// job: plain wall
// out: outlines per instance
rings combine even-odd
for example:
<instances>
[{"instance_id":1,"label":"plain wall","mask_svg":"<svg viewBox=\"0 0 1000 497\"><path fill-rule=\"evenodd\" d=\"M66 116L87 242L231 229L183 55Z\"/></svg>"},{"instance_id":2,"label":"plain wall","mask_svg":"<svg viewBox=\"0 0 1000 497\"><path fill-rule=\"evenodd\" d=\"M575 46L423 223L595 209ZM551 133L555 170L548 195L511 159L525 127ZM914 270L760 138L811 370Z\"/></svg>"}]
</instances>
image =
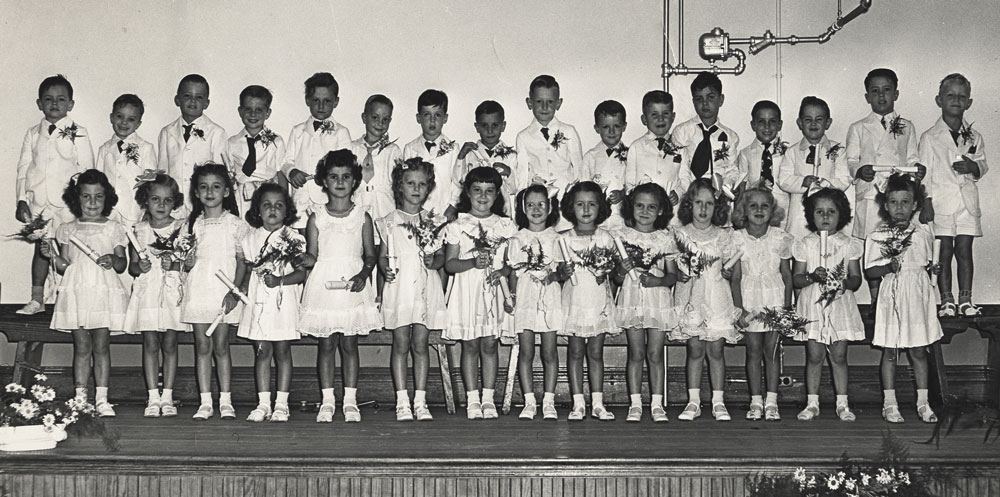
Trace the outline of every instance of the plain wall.
<instances>
[{"instance_id":1,"label":"plain wall","mask_svg":"<svg viewBox=\"0 0 1000 497\"><path fill-rule=\"evenodd\" d=\"M331 71L341 84L341 102L333 117L350 128L355 139L364 132L359 118L366 96L386 93L396 104L390 135L404 143L420 133L414 118L416 97L426 88L442 89L450 95L450 119L444 134L461 141L475 140L473 108L484 99L495 99L507 108L507 142L532 119L524 103L531 78L544 72L557 77L565 101L558 118L576 126L587 148L599 140L592 127L594 105L607 98L621 101L629 113L626 143L641 135L640 100L645 91L662 88L662 2L637 0L609 2L517 1L489 3L456 1L416 2L303 1L299 2L112 1L82 2L0 0L0 96L4 97L0 131L0 181L1 233L15 233L15 168L25 129L42 118L35 105L38 83L46 76L62 72L74 84L76 106L71 116L90 130L94 150L111 135L108 119L111 103L120 93L136 93L145 100L146 112L139 134L155 144L159 129L179 115L172 102L178 80L187 73L202 73L211 83L211 105L206 113L233 134L242 128L236 111L238 92L248 84L263 84L275 94L269 126L282 135L309 114L303 102L303 80L316 71ZM942 75L962 71L973 83L974 104L967 117L985 135L989 161L996 165L999 99L996 82L1000 44L989 27L1000 25L1000 2L993 0L946 2L926 0L875 0L872 10L845 27L827 43L787 46L750 56L742 76L723 76L726 99L720 118L750 143L749 110L757 99L776 99L780 83L785 139L793 142L801 138L793 121L802 95L819 95L830 103L834 120L829 136L843 141L849 124L870 112L863 98L863 77L872 67L885 66L895 69L901 79L897 109L923 132L940 115L933 101ZM685 15L685 64L704 67L697 55L697 36L718 25L737 37L760 35L768 28L780 35L819 36L836 18L836 1L781 1L781 32L776 32L776 2L760 0L711 1L688 0ZM976 242L976 301L990 303L1000 301L994 252L999 228L992 213L1000 212L1000 198L991 194L997 183L995 172L981 181L985 237ZM2 241L1 300L7 304L28 299L30 246L16 241ZM949 363L984 363L985 350L979 337L963 336L946 349ZM677 123L692 117L688 77L671 77L669 89L676 99ZM53 347L45 362L69 364L69 349ZM115 354L115 364L139 365L138 354ZM852 362L873 364L877 353L852 352ZM387 350L366 358L365 362L385 366ZM3 347L2 364L11 364L12 347ZM684 352L677 349L670 364L679 365ZM624 358L609 354L608 363L620 364ZM729 351L738 362L742 347ZM250 357L237 357L239 363L250 364ZM845 0L845 12L857 4ZM296 363L309 364L311 354Z\"/></svg>"}]
</instances>

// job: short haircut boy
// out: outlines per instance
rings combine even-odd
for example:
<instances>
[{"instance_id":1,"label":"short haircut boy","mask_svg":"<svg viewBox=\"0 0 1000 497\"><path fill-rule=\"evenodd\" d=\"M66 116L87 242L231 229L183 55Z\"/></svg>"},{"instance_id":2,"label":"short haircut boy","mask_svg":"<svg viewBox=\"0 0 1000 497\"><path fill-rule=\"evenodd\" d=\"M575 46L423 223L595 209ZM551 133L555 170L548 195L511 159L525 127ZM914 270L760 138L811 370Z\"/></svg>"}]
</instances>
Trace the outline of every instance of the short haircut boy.
<instances>
[{"instance_id":1,"label":"short haircut boy","mask_svg":"<svg viewBox=\"0 0 1000 497\"><path fill-rule=\"evenodd\" d=\"M656 104L665 104L673 107L673 98L671 94L662 90L653 90L646 93L643 97L641 106L644 113L649 105Z\"/></svg>"},{"instance_id":2,"label":"short haircut boy","mask_svg":"<svg viewBox=\"0 0 1000 497\"><path fill-rule=\"evenodd\" d=\"M339 85L333 75L328 72L317 72L307 79L304 84L305 88L305 96L311 96L315 89L321 87L331 88L334 95L339 96Z\"/></svg>"},{"instance_id":3,"label":"short haircut boy","mask_svg":"<svg viewBox=\"0 0 1000 497\"><path fill-rule=\"evenodd\" d=\"M144 103L136 94L123 94L116 98L112 106L112 110L114 110L126 106L133 106L139 111L140 117L144 114Z\"/></svg>"},{"instance_id":4,"label":"short haircut boy","mask_svg":"<svg viewBox=\"0 0 1000 497\"><path fill-rule=\"evenodd\" d=\"M806 96L801 101L798 114L801 119L805 108L811 106L816 106L821 108L826 114L827 119L831 117L831 113L830 108L826 101L816 96Z\"/></svg>"},{"instance_id":5,"label":"short haircut boy","mask_svg":"<svg viewBox=\"0 0 1000 497\"><path fill-rule=\"evenodd\" d=\"M501 121L505 121L505 111L501 104L492 100L485 100L478 105L475 110L475 117L477 122L481 116L493 114L498 114Z\"/></svg>"},{"instance_id":6,"label":"short haircut boy","mask_svg":"<svg viewBox=\"0 0 1000 497\"><path fill-rule=\"evenodd\" d=\"M417 102L417 107L418 113L422 107L432 107L436 106L441 107L444 113L448 113L448 97L444 92L434 89L428 89L421 93Z\"/></svg>"},{"instance_id":7,"label":"short haircut boy","mask_svg":"<svg viewBox=\"0 0 1000 497\"><path fill-rule=\"evenodd\" d=\"M775 102L768 100L761 100L756 102L751 111L751 120L756 119L757 113L763 110L773 110L776 114L778 119L782 120L780 107ZM800 112L801 115L801 109Z\"/></svg>"},{"instance_id":8,"label":"short haircut boy","mask_svg":"<svg viewBox=\"0 0 1000 497\"><path fill-rule=\"evenodd\" d=\"M691 83L690 87L692 94L696 93L706 88L711 88L721 95L723 88L721 80L716 74L708 72L701 72Z\"/></svg>"},{"instance_id":9,"label":"short haircut boy","mask_svg":"<svg viewBox=\"0 0 1000 497\"><path fill-rule=\"evenodd\" d=\"M239 96L239 101L241 106L245 98L254 98L263 99L269 108L273 100L273 94L266 88L259 85L250 85L242 90Z\"/></svg>"},{"instance_id":10,"label":"short haircut boy","mask_svg":"<svg viewBox=\"0 0 1000 497\"><path fill-rule=\"evenodd\" d=\"M179 96L182 92L182 89L185 84L200 84L205 86L206 92L206 97L210 90L209 84L205 77L199 74L188 74L182 78L178 84L177 93Z\"/></svg>"},{"instance_id":11,"label":"short haircut boy","mask_svg":"<svg viewBox=\"0 0 1000 497\"><path fill-rule=\"evenodd\" d=\"M42 99L45 92L49 89L55 86L62 86L66 88L70 100L73 100L73 87L66 77L61 74L47 77L40 84L38 90L38 98Z\"/></svg>"},{"instance_id":12,"label":"short haircut boy","mask_svg":"<svg viewBox=\"0 0 1000 497\"><path fill-rule=\"evenodd\" d=\"M613 100L605 100L596 106L594 113L595 124L598 123L601 117L607 117L620 116L623 123L626 121L626 110L622 104Z\"/></svg>"},{"instance_id":13,"label":"short haircut boy","mask_svg":"<svg viewBox=\"0 0 1000 497\"><path fill-rule=\"evenodd\" d=\"M893 86L898 88L898 76L893 70L886 68L877 68L870 71L864 79L865 90L867 91L873 79L880 77L885 78L892 82Z\"/></svg>"},{"instance_id":14,"label":"short haircut boy","mask_svg":"<svg viewBox=\"0 0 1000 497\"><path fill-rule=\"evenodd\" d=\"M553 76L543 74L536 77L532 80L529 86L529 94L537 88L553 89L558 90L560 89L559 84Z\"/></svg>"},{"instance_id":15,"label":"short haircut boy","mask_svg":"<svg viewBox=\"0 0 1000 497\"><path fill-rule=\"evenodd\" d=\"M374 94L369 97L366 101L364 107L364 112L366 113L370 112L372 107L375 105L384 105L388 107L392 110L394 106L391 100L386 96L382 94Z\"/></svg>"},{"instance_id":16,"label":"short haircut boy","mask_svg":"<svg viewBox=\"0 0 1000 497\"><path fill-rule=\"evenodd\" d=\"M939 84L939 90L949 83L956 82L961 84L965 86L971 94L971 82L963 74L959 73L951 73L944 77Z\"/></svg>"}]
</instances>

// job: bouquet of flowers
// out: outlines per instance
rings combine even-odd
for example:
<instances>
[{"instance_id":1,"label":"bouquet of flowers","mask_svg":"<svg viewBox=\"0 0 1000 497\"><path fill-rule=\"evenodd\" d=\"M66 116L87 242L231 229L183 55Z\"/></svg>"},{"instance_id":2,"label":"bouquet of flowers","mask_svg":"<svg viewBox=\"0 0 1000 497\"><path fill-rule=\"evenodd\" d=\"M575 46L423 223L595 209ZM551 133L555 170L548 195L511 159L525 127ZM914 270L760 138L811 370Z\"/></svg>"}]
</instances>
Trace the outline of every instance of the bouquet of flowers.
<instances>
[{"instance_id":1,"label":"bouquet of flowers","mask_svg":"<svg viewBox=\"0 0 1000 497\"><path fill-rule=\"evenodd\" d=\"M875 238L881 249L881 257L888 260L899 262L901 256L912 244L912 239L915 229L908 226L899 227L895 226L883 226L878 229L878 233L886 235L886 239L881 239Z\"/></svg>"},{"instance_id":2,"label":"bouquet of flowers","mask_svg":"<svg viewBox=\"0 0 1000 497\"><path fill-rule=\"evenodd\" d=\"M256 259L248 264L250 269L261 276L275 273L286 264L290 265L305 252L305 242L300 238L293 238L286 227L282 228L269 234ZM277 233L277 239L271 239Z\"/></svg>"},{"instance_id":3,"label":"bouquet of flowers","mask_svg":"<svg viewBox=\"0 0 1000 497\"><path fill-rule=\"evenodd\" d=\"M791 338L800 333L805 333L805 326L811 322L811 321L797 315L794 310L777 307L766 307L752 319L763 324L767 329L779 332L782 336Z\"/></svg>"},{"instance_id":4,"label":"bouquet of flowers","mask_svg":"<svg viewBox=\"0 0 1000 497\"><path fill-rule=\"evenodd\" d=\"M668 254L661 252L654 252L653 250L644 248L638 245L630 243L624 240L620 240L623 245L634 268L636 268L647 271L651 270L660 260L665 258Z\"/></svg>"},{"instance_id":5,"label":"bouquet of flowers","mask_svg":"<svg viewBox=\"0 0 1000 497\"><path fill-rule=\"evenodd\" d=\"M710 266L715 262L719 260L719 257L707 255L691 246L680 236L675 236L678 249L678 263L684 272L692 278L697 278Z\"/></svg>"},{"instance_id":6,"label":"bouquet of flowers","mask_svg":"<svg viewBox=\"0 0 1000 497\"><path fill-rule=\"evenodd\" d=\"M521 246L519 252L524 255L523 261L518 253L508 253L508 262L512 271L522 271L535 281L540 282L548 275L552 260L544 251L540 243Z\"/></svg>"},{"instance_id":7,"label":"bouquet of flowers","mask_svg":"<svg viewBox=\"0 0 1000 497\"><path fill-rule=\"evenodd\" d=\"M31 243L47 238L51 238L49 227L50 220L45 220L40 214L24 225L19 232L8 236L15 238Z\"/></svg>"},{"instance_id":8,"label":"bouquet of flowers","mask_svg":"<svg viewBox=\"0 0 1000 497\"><path fill-rule=\"evenodd\" d=\"M149 245L150 251L156 256L171 263L180 263L180 268L181 280L179 288L178 305L182 302L184 291L184 261L189 257L196 247L196 240L193 233L181 234L184 226L180 226L167 237L162 237L154 232L156 239L153 243Z\"/></svg>"},{"instance_id":9,"label":"bouquet of flowers","mask_svg":"<svg viewBox=\"0 0 1000 497\"><path fill-rule=\"evenodd\" d=\"M832 271L828 271L824 280L818 282L821 286L821 293L816 303L823 304L824 308L828 307L833 301L837 299L840 294L844 289L844 281L847 275L845 260L843 260L835 266Z\"/></svg>"},{"instance_id":10,"label":"bouquet of flowers","mask_svg":"<svg viewBox=\"0 0 1000 497\"><path fill-rule=\"evenodd\" d=\"M424 215L419 216L416 224L407 222L401 225L409 234L408 238L414 239L422 255L431 254L439 250L443 245L443 237L441 233L447 224L447 219L442 216L436 215L432 209Z\"/></svg>"},{"instance_id":11,"label":"bouquet of flowers","mask_svg":"<svg viewBox=\"0 0 1000 497\"><path fill-rule=\"evenodd\" d=\"M581 265L589 270L594 276L599 278L608 274L614 269L618 260L617 249L598 246L592 246L582 251L574 250L579 260L577 264Z\"/></svg>"},{"instance_id":12,"label":"bouquet of flowers","mask_svg":"<svg viewBox=\"0 0 1000 497\"><path fill-rule=\"evenodd\" d=\"M77 397L61 402L57 401L55 389L45 384L47 377L43 374L35 374L35 383L29 389L17 383L7 384L0 396L0 428L42 425L47 432L52 432L54 437L61 436L57 441L65 438L64 430L76 433L81 436L101 435L108 450L114 451L118 449L117 433L107 431L103 423L97 415L94 405L87 402L84 397Z\"/></svg>"},{"instance_id":13,"label":"bouquet of flowers","mask_svg":"<svg viewBox=\"0 0 1000 497\"><path fill-rule=\"evenodd\" d=\"M478 234L474 236L468 233L464 234L473 241L475 251L479 254L486 254L492 262L500 245L507 241L508 238L490 235L486 232L481 223L478 223Z\"/></svg>"}]
</instances>

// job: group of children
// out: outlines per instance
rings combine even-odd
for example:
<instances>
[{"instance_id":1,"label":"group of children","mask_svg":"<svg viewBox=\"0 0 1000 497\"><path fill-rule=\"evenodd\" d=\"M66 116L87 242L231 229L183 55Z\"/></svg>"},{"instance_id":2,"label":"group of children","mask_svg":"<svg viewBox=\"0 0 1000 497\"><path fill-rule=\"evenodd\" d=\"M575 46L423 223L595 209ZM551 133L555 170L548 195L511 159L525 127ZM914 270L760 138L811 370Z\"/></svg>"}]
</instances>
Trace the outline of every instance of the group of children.
<instances>
[{"instance_id":1,"label":"group of children","mask_svg":"<svg viewBox=\"0 0 1000 497\"><path fill-rule=\"evenodd\" d=\"M614 420L603 401L603 345L606 335L627 332L628 422L643 419L642 369L648 366L651 419L664 422L664 340L686 340L688 403L677 419L692 420L701 415L701 372L707 355L715 420L731 419L724 402L724 345L745 339L751 399L746 419L779 420L775 351L781 335L761 314L792 308L807 322L795 339L807 342L807 403L798 420L819 416L819 371L829 355L840 420L854 420L847 399L847 343L864 339L864 325L853 294L867 277L877 309L874 345L883 348L884 419L902 423L893 384L899 348L908 351L916 379L920 420L936 421L927 399L927 346L942 336L938 316L977 315L972 299L972 239L981 234L976 183L987 170L981 135L962 119L971 102L969 81L957 73L943 78L936 99L943 117L917 141L913 124L894 111L898 80L890 69L875 69L864 80L872 114L851 126L846 146L827 138L831 109L819 97L804 97L796 122L804 137L793 145L781 140L781 110L772 101L757 102L750 115L755 141L741 150L738 134L717 120L724 98L719 77L703 72L690 85L697 116L673 129L673 97L655 90L643 97L641 122L649 131L628 147L621 142L627 114L620 102L603 101L594 112L600 142L584 154L575 128L556 119L562 100L554 77L534 78L526 102L534 117L510 148L500 139L506 124L502 105L489 100L476 107L477 141L458 145L443 134L449 106L445 93L427 89L416 102L421 135L401 148L387 135L394 104L382 94L368 97L362 117L366 133L356 141L331 115L338 102L338 82L326 72L304 82L309 118L293 128L287 142L266 127L272 94L261 86L248 86L240 95L239 113L245 128L230 138L203 113L209 102L209 84L198 74L182 78L174 101L182 116L161 130L157 154L137 133L144 107L136 95L119 96L111 110L113 136L100 147L95 164L86 130L67 116L73 105L72 87L63 76L48 77L38 89L43 121L28 130L18 168L17 219L27 223L40 216L56 239L38 241L32 268L32 299L19 313L43 311L43 286L50 269L60 274L52 328L74 333L74 377L81 396L93 370L99 414L114 416L108 395L110 333L144 333L143 363L149 395L145 416L176 416L171 390L177 369L177 332L194 332L200 404L194 419L213 417L212 365L218 377L220 417L235 418L230 391L229 325L257 344L256 369L259 400L248 421L287 421L292 362L289 343L304 334L317 337L321 401L317 423L334 419L334 353L342 354L345 422L361 421L357 404L358 336L385 329L393 333L391 368L399 421L433 419L426 401L429 329L459 343L469 419L497 418L494 396L500 335L517 334L524 420L538 416L532 368L538 334L543 370L542 418L556 419L557 336L568 336L567 368L572 399L571 421L586 417L583 373L586 360L592 418ZM950 260L958 257L959 306L951 293ZM405 369L412 355L415 396L411 405ZM856 216L843 190L856 185ZM131 297L116 272L133 275ZM272 360L277 368L276 399L270 393ZM937 274L942 303L938 310L932 276Z\"/></svg>"}]
</instances>

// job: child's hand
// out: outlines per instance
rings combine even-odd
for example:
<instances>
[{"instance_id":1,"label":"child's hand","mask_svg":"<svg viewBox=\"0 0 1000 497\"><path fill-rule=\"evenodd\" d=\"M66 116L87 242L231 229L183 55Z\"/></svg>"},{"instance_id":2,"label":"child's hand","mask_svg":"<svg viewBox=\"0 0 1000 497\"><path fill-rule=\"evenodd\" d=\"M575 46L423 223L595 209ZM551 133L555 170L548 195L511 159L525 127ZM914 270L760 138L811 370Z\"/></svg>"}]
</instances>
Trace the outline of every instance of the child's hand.
<instances>
[{"instance_id":1,"label":"child's hand","mask_svg":"<svg viewBox=\"0 0 1000 497\"><path fill-rule=\"evenodd\" d=\"M919 222L923 224L928 224L934 221L935 215L934 209L931 201L925 201L923 207L920 211L919 218Z\"/></svg>"},{"instance_id":2,"label":"child's hand","mask_svg":"<svg viewBox=\"0 0 1000 497\"><path fill-rule=\"evenodd\" d=\"M516 296L511 294L509 304L505 299L504 304L504 310L509 314L513 315L514 309L516 305Z\"/></svg>"},{"instance_id":3,"label":"child's hand","mask_svg":"<svg viewBox=\"0 0 1000 497\"><path fill-rule=\"evenodd\" d=\"M236 306L239 301L239 299L234 293L230 292L225 295L222 303L222 307L226 315L233 310Z\"/></svg>"},{"instance_id":4,"label":"child's hand","mask_svg":"<svg viewBox=\"0 0 1000 497\"><path fill-rule=\"evenodd\" d=\"M474 259L474 267L477 269L485 269L489 267L491 262L488 254L484 252L480 252Z\"/></svg>"},{"instance_id":5,"label":"child's hand","mask_svg":"<svg viewBox=\"0 0 1000 497\"><path fill-rule=\"evenodd\" d=\"M478 145L474 142L465 142L461 148L456 159L460 160L464 160L467 155L471 152L478 149Z\"/></svg>"},{"instance_id":6,"label":"child's hand","mask_svg":"<svg viewBox=\"0 0 1000 497\"><path fill-rule=\"evenodd\" d=\"M721 270L721 275L722 275L724 279L729 280L731 279L733 275L734 267L727 268L724 266Z\"/></svg>"},{"instance_id":7,"label":"child's hand","mask_svg":"<svg viewBox=\"0 0 1000 497\"><path fill-rule=\"evenodd\" d=\"M926 166L923 165L919 163L916 163L917 171L916 176L919 181L922 181L926 175L927 170Z\"/></svg>"},{"instance_id":8,"label":"child's hand","mask_svg":"<svg viewBox=\"0 0 1000 497\"><path fill-rule=\"evenodd\" d=\"M453 206L449 205L444 214L448 222L452 222L456 219L458 214L457 209Z\"/></svg>"},{"instance_id":9,"label":"child's hand","mask_svg":"<svg viewBox=\"0 0 1000 497\"><path fill-rule=\"evenodd\" d=\"M749 322L748 318L750 314L746 309L740 309L741 313L739 317L736 322L737 327L744 329L749 327Z\"/></svg>"},{"instance_id":10,"label":"child's hand","mask_svg":"<svg viewBox=\"0 0 1000 497\"><path fill-rule=\"evenodd\" d=\"M874 170L874 166L870 164L866 164L859 169L856 174L856 177L866 182L872 182L875 178L876 174Z\"/></svg>"},{"instance_id":11,"label":"child's hand","mask_svg":"<svg viewBox=\"0 0 1000 497\"><path fill-rule=\"evenodd\" d=\"M138 266L142 274L143 273L148 273L152 268L152 262L147 258L140 258L138 262Z\"/></svg>"},{"instance_id":12,"label":"child's hand","mask_svg":"<svg viewBox=\"0 0 1000 497\"><path fill-rule=\"evenodd\" d=\"M395 280L397 275L396 271L388 267L383 274L383 278L386 283L391 283Z\"/></svg>"},{"instance_id":13,"label":"child's hand","mask_svg":"<svg viewBox=\"0 0 1000 497\"><path fill-rule=\"evenodd\" d=\"M812 175L808 175L803 179L802 186L803 188L807 188L807 189L814 183L815 183L819 182L819 178L816 176Z\"/></svg>"},{"instance_id":14,"label":"child's hand","mask_svg":"<svg viewBox=\"0 0 1000 497\"><path fill-rule=\"evenodd\" d=\"M612 190L609 195L608 198L609 203L613 204L617 204L621 202L624 198L624 190L621 189L617 190Z\"/></svg>"},{"instance_id":15,"label":"child's hand","mask_svg":"<svg viewBox=\"0 0 1000 497\"><path fill-rule=\"evenodd\" d=\"M630 257L622 260L620 264L623 276L628 275L626 274L635 268L635 267Z\"/></svg>"},{"instance_id":16,"label":"child's hand","mask_svg":"<svg viewBox=\"0 0 1000 497\"><path fill-rule=\"evenodd\" d=\"M684 283L688 282L691 278L685 271L681 270L679 270L677 276L677 281L680 282Z\"/></svg>"},{"instance_id":17,"label":"child's hand","mask_svg":"<svg viewBox=\"0 0 1000 497\"><path fill-rule=\"evenodd\" d=\"M351 284L350 291L356 293L362 291L365 287L367 283L367 277L365 277L365 271L363 270L357 274L350 279Z\"/></svg>"},{"instance_id":18,"label":"child's hand","mask_svg":"<svg viewBox=\"0 0 1000 497\"><path fill-rule=\"evenodd\" d=\"M289 176L289 181L293 186L295 188L300 188L305 185L308 180L308 175L302 171L296 168L295 168L290 171Z\"/></svg>"},{"instance_id":19,"label":"child's hand","mask_svg":"<svg viewBox=\"0 0 1000 497\"><path fill-rule=\"evenodd\" d=\"M653 287L666 286L663 278L654 276L648 273L644 272L639 277L639 281L641 286L647 288Z\"/></svg>"},{"instance_id":20,"label":"child's hand","mask_svg":"<svg viewBox=\"0 0 1000 497\"><path fill-rule=\"evenodd\" d=\"M960 174L971 174L977 177L980 175L980 169L977 162L974 161L964 154L961 157L962 161L957 161L952 164L953 169Z\"/></svg>"},{"instance_id":21,"label":"child's hand","mask_svg":"<svg viewBox=\"0 0 1000 497\"><path fill-rule=\"evenodd\" d=\"M507 165L501 162L494 162L493 167L498 173L502 178L509 178L512 173L512 169Z\"/></svg>"},{"instance_id":22,"label":"child's hand","mask_svg":"<svg viewBox=\"0 0 1000 497\"><path fill-rule=\"evenodd\" d=\"M810 279L814 282L823 281L827 279L828 273L827 268L820 266L815 269L810 275Z\"/></svg>"},{"instance_id":23,"label":"child's hand","mask_svg":"<svg viewBox=\"0 0 1000 497\"><path fill-rule=\"evenodd\" d=\"M174 262L169 258L160 258L160 266L163 271L168 271L177 270L174 266Z\"/></svg>"},{"instance_id":24,"label":"child's hand","mask_svg":"<svg viewBox=\"0 0 1000 497\"><path fill-rule=\"evenodd\" d=\"M275 275L272 273L268 272L263 275L263 279L265 284L268 288L273 288L279 286L282 282L281 277Z\"/></svg>"},{"instance_id":25,"label":"child's hand","mask_svg":"<svg viewBox=\"0 0 1000 497\"><path fill-rule=\"evenodd\" d=\"M897 273L900 271L901 265L899 261L895 258L891 259L890 264L889 263L891 273Z\"/></svg>"},{"instance_id":26,"label":"child's hand","mask_svg":"<svg viewBox=\"0 0 1000 497\"><path fill-rule=\"evenodd\" d=\"M676 192L674 191L670 191L668 195L668 200L669 200L671 204L675 206L679 204L679 198Z\"/></svg>"},{"instance_id":27,"label":"child's hand","mask_svg":"<svg viewBox=\"0 0 1000 497\"><path fill-rule=\"evenodd\" d=\"M95 262L100 266L105 269L110 269L113 267L115 256L114 254L106 254L99 257Z\"/></svg>"},{"instance_id":28,"label":"child's hand","mask_svg":"<svg viewBox=\"0 0 1000 497\"><path fill-rule=\"evenodd\" d=\"M424 253L426 254L423 254L423 263L425 266L425 268L432 269L434 264L434 259L435 257L433 253L429 254Z\"/></svg>"},{"instance_id":29,"label":"child's hand","mask_svg":"<svg viewBox=\"0 0 1000 497\"><path fill-rule=\"evenodd\" d=\"M603 285L607 280L608 275L607 274L603 274L595 277L595 280L598 285Z\"/></svg>"},{"instance_id":30,"label":"child's hand","mask_svg":"<svg viewBox=\"0 0 1000 497\"><path fill-rule=\"evenodd\" d=\"M312 254L308 253L304 253L299 255L293 263L293 267L296 269L306 268L307 269L311 269L315 265L316 261L316 256Z\"/></svg>"},{"instance_id":31,"label":"child's hand","mask_svg":"<svg viewBox=\"0 0 1000 497\"><path fill-rule=\"evenodd\" d=\"M938 276L941 274L942 270L941 264L928 264L927 269L929 273L933 275Z\"/></svg>"},{"instance_id":32,"label":"child's hand","mask_svg":"<svg viewBox=\"0 0 1000 497\"><path fill-rule=\"evenodd\" d=\"M39 241L39 250L43 257L50 259L55 255L49 239L44 239Z\"/></svg>"},{"instance_id":33,"label":"child's hand","mask_svg":"<svg viewBox=\"0 0 1000 497\"><path fill-rule=\"evenodd\" d=\"M486 280L487 284L491 286L495 286L499 284L500 279L504 277L503 270L494 270L487 276Z\"/></svg>"},{"instance_id":34,"label":"child's hand","mask_svg":"<svg viewBox=\"0 0 1000 497\"><path fill-rule=\"evenodd\" d=\"M574 274L575 270L574 265L570 263L560 262L558 268L558 272L561 280L564 281L568 280Z\"/></svg>"},{"instance_id":35,"label":"child's hand","mask_svg":"<svg viewBox=\"0 0 1000 497\"><path fill-rule=\"evenodd\" d=\"M187 256L184 261L184 270L189 271L195 266L196 260L195 252L191 251Z\"/></svg>"},{"instance_id":36,"label":"child's hand","mask_svg":"<svg viewBox=\"0 0 1000 497\"><path fill-rule=\"evenodd\" d=\"M19 222L26 223L30 222L32 217L30 209L27 202L23 200L17 202L16 213L16 218Z\"/></svg>"}]
</instances>

